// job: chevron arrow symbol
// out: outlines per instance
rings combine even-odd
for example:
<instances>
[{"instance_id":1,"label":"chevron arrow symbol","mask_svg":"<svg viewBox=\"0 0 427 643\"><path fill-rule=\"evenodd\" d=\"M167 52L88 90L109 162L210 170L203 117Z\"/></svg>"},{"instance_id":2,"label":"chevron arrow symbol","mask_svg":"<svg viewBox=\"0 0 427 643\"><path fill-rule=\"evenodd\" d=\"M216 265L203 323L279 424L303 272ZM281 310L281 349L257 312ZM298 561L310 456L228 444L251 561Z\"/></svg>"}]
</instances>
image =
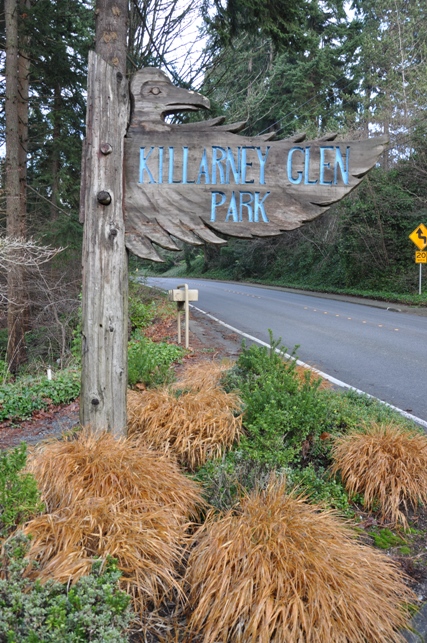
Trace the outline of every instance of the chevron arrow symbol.
<instances>
[{"instance_id":1,"label":"chevron arrow symbol","mask_svg":"<svg viewBox=\"0 0 427 643\"><path fill-rule=\"evenodd\" d=\"M425 235L424 237L423 230L420 228L418 228L416 232L417 235L419 239L423 241L424 245L427 245L427 238Z\"/></svg>"}]
</instances>

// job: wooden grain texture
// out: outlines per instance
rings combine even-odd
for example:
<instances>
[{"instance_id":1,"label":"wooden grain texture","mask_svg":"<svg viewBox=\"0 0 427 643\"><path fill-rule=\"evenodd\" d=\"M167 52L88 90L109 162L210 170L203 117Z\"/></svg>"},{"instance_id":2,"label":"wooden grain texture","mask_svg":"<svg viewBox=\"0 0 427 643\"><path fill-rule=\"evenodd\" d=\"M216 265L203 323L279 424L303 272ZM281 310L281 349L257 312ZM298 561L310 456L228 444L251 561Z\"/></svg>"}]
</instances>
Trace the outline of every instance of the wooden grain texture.
<instances>
[{"instance_id":1,"label":"wooden grain texture","mask_svg":"<svg viewBox=\"0 0 427 643\"><path fill-rule=\"evenodd\" d=\"M83 264L82 337L82 385L80 401L80 418L83 426L89 425L93 431L107 430L122 436L126 430L127 349L127 318L128 284L127 257L124 239L123 194L123 148L128 118L128 84L118 72L95 53L89 52L87 124L84 166L85 170ZM111 203L105 206L98 202L97 195L102 191L110 193ZM111 149L107 155L101 151L101 147Z\"/></svg>"},{"instance_id":2,"label":"wooden grain texture","mask_svg":"<svg viewBox=\"0 0 427 643\"><path fill-rule=\"evenodd\" d=\"M136 73L132 82L133 113L125 144L126 243L129 249L143 258L161 260L153 244L172 250L177 248L173 237L191 244L226 243L216 233L245 238L272 236L298 227L320 215L356 187L364 176L375 164L387 141L384 137L357 141L337 141L334 133L313 141L306 141L303 134L279 141L270 141L271 135L248 137L237 135L245 123L224 124L224 118L219 118L183 125L172 125L164 121L166 114L207 108L209 104L206 98L197 93L173 86L165 74L159 70L147 68Z\"/></svg>"},{"instance_id":3,"label":"wooden grain texture","mask_svg":"<svg viewBox=\"0 0 427 643\"><path fill-rule=\"evenodd\" d=\"M95 36L96 42L96 51L101 57L125 76L126 70L127 40L128 8L128 4L127 0L96 0L95 18L96 22Z\"/></svg>"}]
</instances>

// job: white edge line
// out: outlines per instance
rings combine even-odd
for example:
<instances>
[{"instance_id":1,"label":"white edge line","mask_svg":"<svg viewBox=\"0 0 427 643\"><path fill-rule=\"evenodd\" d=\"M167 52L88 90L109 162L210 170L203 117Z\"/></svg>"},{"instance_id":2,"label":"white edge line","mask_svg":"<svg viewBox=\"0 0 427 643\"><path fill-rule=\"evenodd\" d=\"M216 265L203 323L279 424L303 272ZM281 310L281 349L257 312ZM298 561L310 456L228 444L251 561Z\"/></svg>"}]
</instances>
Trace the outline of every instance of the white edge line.
<instances>
[{"instance_id":1,"label":"white edge line","mask_svg":"<svg viewBox=\"0 0 427 643\"><path fill-rule=\"evenodd\" d=\"M276 349L276 352L283 354L286 358L295 360L297 364L312 371L320 376L324 379L339 387L348 389L377 401L400 414L406 418L420 425L425 429L427 429L427 421L424 420L367 393L333 377L299 360L288 354L284 353L279 349ZM190 304L191 307L223 326L236 333L250 340L268 348L272 348L269 344L234 327L226 323L194 305Z\"/></svg>"}]
</instances>

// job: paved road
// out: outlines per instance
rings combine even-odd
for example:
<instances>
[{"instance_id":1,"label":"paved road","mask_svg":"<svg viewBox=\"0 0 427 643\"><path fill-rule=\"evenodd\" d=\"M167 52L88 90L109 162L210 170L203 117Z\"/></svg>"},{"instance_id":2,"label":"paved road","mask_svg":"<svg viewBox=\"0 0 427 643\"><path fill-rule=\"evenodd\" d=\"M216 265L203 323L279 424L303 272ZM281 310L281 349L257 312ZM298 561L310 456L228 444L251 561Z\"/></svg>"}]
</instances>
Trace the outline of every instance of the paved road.
<instances>
[{"instance_id":1,"label":"paved road","mask_svg":"<svg viewBox=\"0 0 427 643\"><path fill-rule=\"evenodd\" d=\"M199 289L199 299L197 307L230 325L264 342L268 342L268 329L272 330L275 338L281 337L284 345L290 349L299 344L297 354L300 359L335 378L427 421L427 317L409 313L339 300L261 287L196 279L185 279L189 287ZM165 289L176 288L183 279L149 278L148 283Z\"/></svg>"}]
</instances>

